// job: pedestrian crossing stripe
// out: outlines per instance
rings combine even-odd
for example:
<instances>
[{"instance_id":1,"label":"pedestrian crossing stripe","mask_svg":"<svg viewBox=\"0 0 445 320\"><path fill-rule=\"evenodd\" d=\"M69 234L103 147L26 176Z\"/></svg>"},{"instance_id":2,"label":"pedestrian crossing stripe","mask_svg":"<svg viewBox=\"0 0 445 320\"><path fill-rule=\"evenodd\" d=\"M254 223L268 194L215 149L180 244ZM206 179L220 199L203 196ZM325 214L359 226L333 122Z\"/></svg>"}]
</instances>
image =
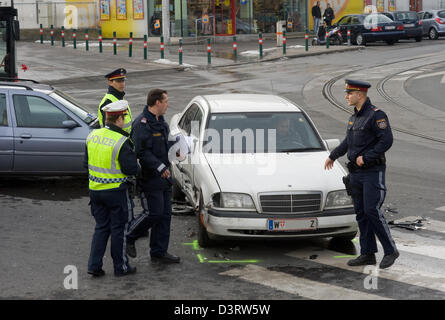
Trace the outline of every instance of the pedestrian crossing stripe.
<instances>
[{"instance_id":1,"label":"pedestrian crossing stripe","mask_svg":"<svg viewBox=\"0 0 445 320\"><path fill-rule=\"evenodd\" d=\"M294 276L284 272L272 271L258 265L249 264L241 268L236 268L220 273L220 275L235 277L243 280L262 285L275 289L306 298L320 300L330 300L334 299L339 300L391 300L391 299L370 293L358 291L346 288Z\"/></svg>"},{"instance_id":2,"label":"pedestrian crossing stripe","mask_svg":"<svg viewBox=\"0 0 445 320\"><path fill-rule=\"evenodd\" d=\"M399 252L401 252L401 257L397 259L394 265L387 269L378 269L378 277L403 283L440 291L445 292L445 275L434 273L416 269L406 265L400 260L403 258L404 247L396 240ZM323 250L325 251L319 252L317 258L310 261L317 263L345 270L367 274L366 267L353 267L347 265L347 261L340 259L333 259L334 256L338 256L338 252L327 250ZM308 259L308 257L314 253L313 249L307 248L309 249L290 252L286 254L287 256L300 259Z\"/></svg>"}]
</instances>

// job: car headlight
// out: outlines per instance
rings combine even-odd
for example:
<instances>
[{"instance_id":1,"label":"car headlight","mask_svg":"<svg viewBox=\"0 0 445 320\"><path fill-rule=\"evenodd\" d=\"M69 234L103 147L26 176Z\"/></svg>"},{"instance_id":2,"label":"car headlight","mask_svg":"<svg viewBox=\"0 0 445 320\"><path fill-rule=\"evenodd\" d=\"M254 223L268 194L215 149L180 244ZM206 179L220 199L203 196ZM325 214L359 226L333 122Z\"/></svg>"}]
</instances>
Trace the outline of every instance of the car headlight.
<instances>
[{"instance_id":1,"label":"car headlight","mask_svg":"<svg viewBox=\"0 0 445 320\"><path fill-rule=\"evenodd\" d=\"M347 194L346 190L341 190L339 191L334 191L329 193L327 197L326 202L325 209L341 208L348 207L352 206L352 198L348 195Z\"/></svg>"},{"instance_id":2,"label":"car headlight","mask_svg":"<svg viewBox=\"0 0 445 320\"><path fill-rule=\"evenodd\" d=\"M252 210L256 210L255 206L252 199L250 195L246 194L236 193L218 193L213 196L213 205L216 207L228 209L237 209Z\"/></svg>"}]
</instances>

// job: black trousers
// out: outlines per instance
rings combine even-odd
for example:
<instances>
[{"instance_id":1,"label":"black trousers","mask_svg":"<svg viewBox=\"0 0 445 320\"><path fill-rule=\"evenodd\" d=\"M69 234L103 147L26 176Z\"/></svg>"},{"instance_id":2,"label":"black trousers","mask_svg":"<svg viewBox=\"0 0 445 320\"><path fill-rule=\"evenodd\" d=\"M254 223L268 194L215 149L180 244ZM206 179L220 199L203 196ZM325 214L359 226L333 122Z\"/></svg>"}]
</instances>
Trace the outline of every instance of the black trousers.
<instances>
[{"instance_id":1,"label":"black trousers","mask_svg":"<svg viewBox=\"0 0 445 320\"><path fill-rule=\"evenodd\" d=\"M379 240L383 247L385 255L391 254L396 250L396 246L385 218L382 211L381 207L386 196L385 174L384 170L375 171L363 170L360 170L350 173L350 183L354 191L352 196L358 224L360 232L360 240L361 254L369 254L377 252L376 236Z\"/></svg>"},{"instance_id":2,"label":"black trousers","mask_svg":"<svg viewBox=\"0 0 445 320\"><path fill-rule=\"evenodd\" d=\"M128 195L128 191L126 189L122 190L90 191L91 212L96 222L96 224L93 236L90 255L88 263L88 270L97 270L102 269L103 261L103 257L105 253L108 240L111 234L111 255L113 262L115 272L126 272L129 266L128 259L126 252L126 240L125 233L131 220L133 215L132 202Z\"/></svg>"},{"instance_id":3,"label":"black trousers","mask_svg":"<svg viewBox=\"0 0 445 320\"><path fill-rule=\"evenodd\" d=\"M170 235L170 231L172 207L171 201L172 193L171 188L163 190L144 190L141 194L141 199L143 210L143 212L134 219L130 224L127 236L127 239L130 243L136 241L139 237L147 232L151 227L150 242L150 256L162 256L167 253Z\"/></svg>"}]
</instances>

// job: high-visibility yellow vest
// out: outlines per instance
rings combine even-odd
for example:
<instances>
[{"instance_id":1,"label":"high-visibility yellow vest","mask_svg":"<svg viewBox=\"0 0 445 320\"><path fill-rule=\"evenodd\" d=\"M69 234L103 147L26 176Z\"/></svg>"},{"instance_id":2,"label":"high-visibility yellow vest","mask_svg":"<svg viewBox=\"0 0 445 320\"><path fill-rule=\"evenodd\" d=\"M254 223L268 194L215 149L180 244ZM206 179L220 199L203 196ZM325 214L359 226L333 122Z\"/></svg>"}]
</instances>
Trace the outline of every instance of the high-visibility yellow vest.
<instances>
[{"instance_id":1,"label":"high-visibility yellow vest","mask_svg":"<svg viewBox=\"0 0 445 320\"><path fill-rule=\"evenodd\" d=\"M128 176L122 173L120 164L118 160L120 149L127 139L125 136L117 132L111 130L106 127L94 130L87 137L86 142L88 153L89 185L89 190L107 190L117 188L128 179Z\"/></svg>"},{"instance_id":2,"label":"high-visibility yellow vest","mask_svg":"<svg viewBox=\"0 0 445 320\"><path fill-rule=\"evenodd\" d=\"M98 113L99 121L101 127L104 127L104 120L102 115L101 108L103 104L107 99L113 102L119 101L120 100L113 95L108 93L107 93L102 100L99 105ZM132 118L131 111L130 107L128 107L127 114L125 117L123 130L129 133L131 132L132 126Z\"/></svg>"}]
</instances>

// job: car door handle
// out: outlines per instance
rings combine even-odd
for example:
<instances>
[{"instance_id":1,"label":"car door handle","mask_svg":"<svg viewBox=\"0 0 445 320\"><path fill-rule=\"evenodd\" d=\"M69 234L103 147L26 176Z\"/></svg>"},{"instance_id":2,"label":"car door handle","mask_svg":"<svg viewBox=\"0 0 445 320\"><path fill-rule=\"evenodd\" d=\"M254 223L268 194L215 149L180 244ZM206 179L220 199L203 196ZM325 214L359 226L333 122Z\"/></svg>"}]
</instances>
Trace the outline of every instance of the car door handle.
<instances>
[{"instance_id":1,"label":"car door handle","mask_svg":"<svg viewBox=\"0 0 445 320\"><path fill-rule=\"evenodd\" d=\"M23 135L22 133L20 137L23 139L29 139L33 136L32 135L28 133L24 133Z\"/></svg>"}]
</instances>

